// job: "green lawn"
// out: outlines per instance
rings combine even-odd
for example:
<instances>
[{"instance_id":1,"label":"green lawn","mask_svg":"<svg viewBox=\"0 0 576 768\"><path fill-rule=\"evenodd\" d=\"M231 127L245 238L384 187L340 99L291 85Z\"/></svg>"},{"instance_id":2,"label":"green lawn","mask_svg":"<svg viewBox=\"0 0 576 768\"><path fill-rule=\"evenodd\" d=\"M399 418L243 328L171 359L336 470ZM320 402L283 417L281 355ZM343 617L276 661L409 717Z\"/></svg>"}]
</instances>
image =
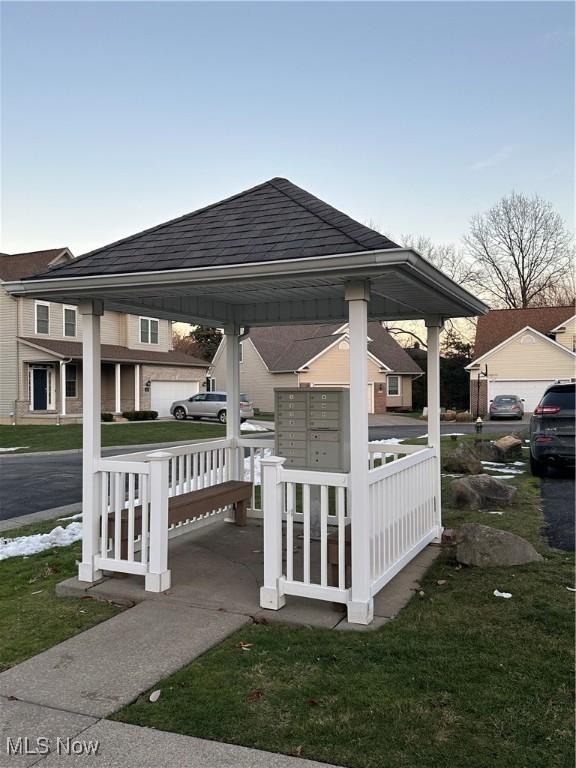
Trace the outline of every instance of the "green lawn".
<instances>
[{"instance_id":1,"label":"green lawn","mask_svg":"<svg viewBox=\"0 0 576 768\"><path fill-rule=\"evenodd\" d=\"M225 428L218 423L189 421L180 422L174 421L108 424L102 424L102 446L115 446L148 444L186 440L217 438L225 435ZM60 425L44 425L0 426L0 448L21 447L20 453L38 451L52 451L82 448L82 425L78 424Z\"/></svg>"},{"instance_id":2,"label":"green lawn","mask_svg":"<svg viewBox=\"0 0 576 768\"><path fill-rule=\"evenodd\" d=\"M549 549L541 535L538 482L526 474L513 481L519 490L513 507L502 516L457 511L444 503L444 522L447 527L472 519L518 533L532 540L546 561L521 567L492 569L459 568L450 549L444 551L423 582L423 596L416 596L398 618L380 630L369 632L337 632L258 624L246 628L154 688L163 690L159 701L150 704L147 694L116 715L117 720L359 768L522 768L530 766L563 768L573 763L572 693L573 643L573 594L565 588L573 584L573 556ZM509 601L492 596L495 588L514 594ZM449 451L456 443L445 439L444 448Z\"/></svg>"},{"instance_id":3,"label":"green lawn","mask_svg":"<svg viewBox=\"0 0 576 768\"><path fill-rule=\"evenodd\" d=\"M75 562L80 557L81 545L77 543L68 547L56 548L28 557L17 557L0 561L0 671L20 662L116 614L120 609L112 604L86 599L67 599L57 598L54 591L56 583L77 573ZM47 521L0 534L0 538L12 538L16 536L48 532L59 524L66 526L68 522Z\"/></svg>"}]
</instances>

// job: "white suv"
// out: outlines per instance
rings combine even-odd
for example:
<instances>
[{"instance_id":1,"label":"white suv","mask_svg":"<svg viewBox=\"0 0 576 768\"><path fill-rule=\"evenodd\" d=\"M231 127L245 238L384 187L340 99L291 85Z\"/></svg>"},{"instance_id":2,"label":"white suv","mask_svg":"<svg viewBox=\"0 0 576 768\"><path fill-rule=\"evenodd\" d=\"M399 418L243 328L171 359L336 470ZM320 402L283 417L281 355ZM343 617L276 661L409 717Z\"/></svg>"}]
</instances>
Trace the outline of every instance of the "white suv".
<instances>
[{"instance_id":1,"label":"white suv","mask_svg":"<svg viewBox=\"0 0 576 768\"><path fill-rule=\"evenodd\" d=\"M217 419L222 423L226 423L227 403L227 393L220 391L212 391L198 394L184 400L175 401L170 408L170 413L178 420L184 420L188 417L195 419L206 418ZM245 394L240 394L240 411L241 423L254 416L253 404Z\"/></svg>"}]
</instances>

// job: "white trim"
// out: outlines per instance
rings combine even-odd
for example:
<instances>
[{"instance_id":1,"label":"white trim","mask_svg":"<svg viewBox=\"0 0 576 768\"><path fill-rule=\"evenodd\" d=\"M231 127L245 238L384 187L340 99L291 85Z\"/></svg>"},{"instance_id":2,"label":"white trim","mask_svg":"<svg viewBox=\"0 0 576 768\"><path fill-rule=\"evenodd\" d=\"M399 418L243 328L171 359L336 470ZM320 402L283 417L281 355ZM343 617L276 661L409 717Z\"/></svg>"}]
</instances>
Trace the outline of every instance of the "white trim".
<instances>
[{"instance_id":1,"label":"white trim","mask_svg":"<svg viewBox=\"0 0 576 768\"><path fill-rule=\"evenodd\" d=\"M72 338L76 339L78 335L77 331L78 329L78 310L76 306L70 305L62 305L62 332L64 338ZM74 332L73 336L66 334L66 310L73 311L75 316L74 325Z\"/></svg>"},{"instance_id":2,"label":"white trim","mask_svg":"<svg viewBox=\"0 0 576 768\"><path fill-rule=\"evenodd\" d=\"M561 350L568 353L571 357L576 357L576 353L573 352L559 343L530 326L525 326L503 341L466 366L465 369L469 371L474 370L478 364L482 362L485 358L490 356L503 348L522 334L529 332L536 334L536 336L551 344Z\"/></svg>"},{"instance_id":3,"label":"white trim","mask_svg":"<svg viewBox=\"0 0 576 768\"><path fill-rule=\"evenodd\" d=\"M38 363L28 363L29 389L30 398L29 407L29 412L40 413L55 412L56 408L55 363ZM34 407L34 379L33 370L46 370L47 374L46 391L46 409L40 409L36 410Z\"/></svg>"},{"instance_id":4,"label":"white trim","mask_svg":"<svg viewBox=\"0 0 576 768\"><path fill-rule=\"evenodd\" d=\"M157 318L139 315L138 320L138 335L139 343L145 345L158 345L160 342L160 320ZM148 331L149 341L142 341L142 327L141 323L142 319L148 321ZM152 342L152 328L151 323L154 322L157 324L157 340Z\"/></svg>"},{"instance_id":5,"label":"white trim","mask_svg":"<svg viewBox=\"0 0 576 768\"><path fill-rule=\"evenodd\" d=\"M134 369L134 383L135 387L134 396L134 410L136 411L140 410L140 364L135 362Z\"/></svg>"},{"instance_id":6,"label":"white trim","mask_svg":"<svg viewBox=\"0 0 576 768\"><path fill-rule=\"evenodd\" d=\"M575 314L554 328L550 330L551 334L553 332L559 332L563 329L565 329L565 326L571 322L576 319L576 314Z\"/></svg>"},{"instance_id":7,"label":"white trim","mask_svg":"<svg viewBox=\"0 0 576 768\"><path fill-rule=\"evenodd\" d=\"M388 374L386 378L386 389L387 397L402 397L402 375L394 373L392 374ZM398 379L398 393L391 393L389 390L389 380L394 377Z\"/></svg>"},{"instance_id":8,"label":"white trim","mask_svg":"<svg viewBox=\"0 0 576 768\"><path fill-rule=\"evenodd\" d=\"M50 302L41 300L35 300L34 305L34 331L36 335L45 336L50 336ZM46 306L48 309L48 315L47 319L48 325L48 330L45 332L38 331L38 314L37 310L39 306Z\"/></svg>"}]
</instances>

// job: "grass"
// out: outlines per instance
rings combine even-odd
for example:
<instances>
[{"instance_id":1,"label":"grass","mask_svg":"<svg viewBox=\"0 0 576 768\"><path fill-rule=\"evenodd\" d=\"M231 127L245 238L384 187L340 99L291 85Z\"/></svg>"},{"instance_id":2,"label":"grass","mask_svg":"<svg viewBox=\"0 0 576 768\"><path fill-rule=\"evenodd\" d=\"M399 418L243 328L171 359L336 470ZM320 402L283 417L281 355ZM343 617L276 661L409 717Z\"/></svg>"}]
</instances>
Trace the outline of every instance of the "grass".
<instances>
[{"instance_id":1,"label":"grass","mask_svg":"<svg viewBox=\"0 0 576 768\"><path fill-rule=\"evenodd\" d=\"M161 683L162 697L153 705L146 694L114 716L121 721L359 768L520 768L528 765L559 768L573 763L573 740L571 674L573 666L573 594L565 588L573 583L573 556L548 548L541 535L543 521L539 506L539 482L525 474L512 481L519 489L513 506L502 516L458 511L445 502L444 522L447 527L474 520L518 533L532 541L546 560L520 567L484 569L458 567L452 551L446 548L422 582L422 596L416 596L398 618L378 631L359 633L290 628L277 625L251 625ZM514 594L510 601L493 597L495 588ZM443 450L451 450L455 443L444 439Z\"/></svg>"},{"instance_id":2,"label":"grass","mask_svg":"<svg viewBox=\"0 0 576 768\"><path fill-rule=\"evenodd\" d=\"M87 599L69 599L57 598L54 591L56 583L77 573L76 560L80 558L81 544L77 543L68 547L56 548L25 558L18 557L0 561L0 671L20 662L116 614L120 609L112 604ZM54 521L47 521L2 533L0 538L12 538L17 536L48 532L58 524Z\"/></svg>"},{"instance_id":3,"label":"grass","mask_svg":"<svg viewBox=\"0 0 576 768\"><path fill-rule=\"evenodd\" d=\"M102 424L102 446L115 446L149 444L186 440L191 440L221 437L225 435L225 428L219 424L207 422L179 422L169 421L110 424ZM0 448L20 447L23 449L14 453L45 451L53 451L82 448L82 425L78 424L58 425L30 425L0 426Z\"/></svg>"}]
</instances>

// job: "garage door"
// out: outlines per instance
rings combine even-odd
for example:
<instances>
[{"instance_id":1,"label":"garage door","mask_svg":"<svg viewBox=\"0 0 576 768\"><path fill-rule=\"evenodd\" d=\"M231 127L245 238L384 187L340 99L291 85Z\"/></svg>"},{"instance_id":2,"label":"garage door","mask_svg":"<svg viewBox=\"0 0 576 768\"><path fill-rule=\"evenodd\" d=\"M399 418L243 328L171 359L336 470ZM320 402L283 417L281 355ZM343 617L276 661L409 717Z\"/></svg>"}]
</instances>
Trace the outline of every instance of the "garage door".
<instances>
[{"instance_id":1,"label":"garage door","mask_svg":"<svg viewBox=\"0 0 576 768\"><path fill-rule=\"evenodd\" d=\"M488 399L491 400L498 395L516 395L525 400L524 407L526 412L533 412L535 408L538 404L546 388L555 382L552 380L540 380L536 381L516 380L489 381Z\"/></svg>"},{"instance_id":2,"label":"garage door","mask_svg":"<svg viewBox=\"0 0 576 768\"><path fill-rule=\"evenodd\" d=\"M368 403L368 413L374 413L374 387L373 383L369 383L367 391ZM345 384L315 384L314 386L318 388L349 388L349 385Z\"/></svg>"},{"instance_id":3,"label":"garage door","mask_svg":"<svg viewBox=\"0 0 576 768\"><path fill-rule=\"evenodd\" d=\"M186 399L198 393L199 389L199 382L165 381L151 381L151 409L157 411L160 417L166 416L170 415L169 408L174 401L179 400Z\"/></svg>"}]
</instances>

